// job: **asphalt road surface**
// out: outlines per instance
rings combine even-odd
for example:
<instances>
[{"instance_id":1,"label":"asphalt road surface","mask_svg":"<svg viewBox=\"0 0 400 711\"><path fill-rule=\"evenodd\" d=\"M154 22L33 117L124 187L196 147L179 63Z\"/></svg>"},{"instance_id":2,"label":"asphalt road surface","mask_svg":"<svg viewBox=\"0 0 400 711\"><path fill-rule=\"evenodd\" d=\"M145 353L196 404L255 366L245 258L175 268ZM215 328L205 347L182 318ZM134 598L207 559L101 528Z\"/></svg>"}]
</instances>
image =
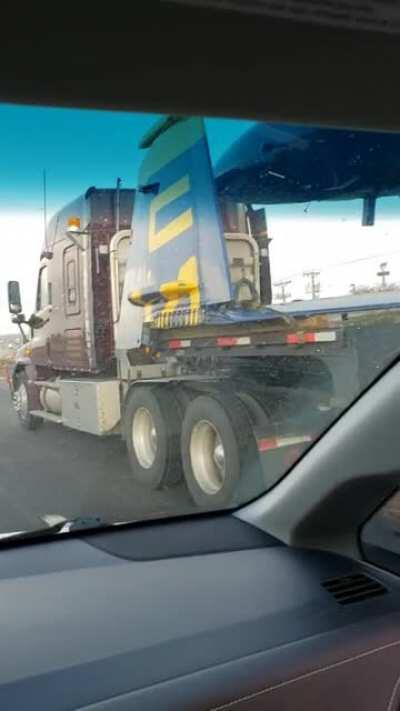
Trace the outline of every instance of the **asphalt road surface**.
<instances>
[{"instance_id":1,"label":"asphalt road surface","mask_svg":"<svg viewBox=\"0 0 400 711\"><path fill-rule=\"evenodd\" d=\"M140 520L195 511L184 484L169 490L148 491L133 482L124 445L120 438L112 437L103 439L71 430L47 422L35 432L23 430L17 419L12 407L6 383L0 380L0 532L34 529L44 524L39 517L44 514L61 514L69 519L84 515L99 516L107 521L119 521Z\"/></svg>"}]
</instances>

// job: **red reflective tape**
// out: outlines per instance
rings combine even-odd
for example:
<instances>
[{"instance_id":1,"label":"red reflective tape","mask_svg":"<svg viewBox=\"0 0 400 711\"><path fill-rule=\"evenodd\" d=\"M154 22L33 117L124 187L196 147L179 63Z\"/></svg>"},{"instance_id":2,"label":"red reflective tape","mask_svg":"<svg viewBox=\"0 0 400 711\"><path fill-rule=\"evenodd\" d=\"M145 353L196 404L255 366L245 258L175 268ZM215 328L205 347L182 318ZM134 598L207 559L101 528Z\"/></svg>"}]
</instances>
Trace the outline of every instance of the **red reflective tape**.
<instances>
[{"instance_id":1,"label":"red reflective tape","mask_svg":"<svg viewBox=\"0 0 400 711\"><path fill-rule=\"evenodd\" d=\"M191 343L191 340L184 340L176 339L168 342L168 345L170 349L179 349L183 348L190 347Z\"/></svg>"},{"instance_id":2,"label":"red reflective tape","mask_svg":"<svg viewBox=\"0 0 400 711\"><path fill-rule=\"evenodd\" d=\"M332 342L336 340L336 331L321 331L319 332L310 332L304 334L304 342Z\"/></svg>"},{"instance_id":3,"label":"red reflective tape","mask_svg":"<svg viewBox=\"0 0 400 711\"><path fill-rule=\"evenodd\" d=\"M251 341L250 337L233 337L223 336L217 338L217 345L223 347L228 347L242 345L250 345Z\"/></svg>"},{"instance_id":4,"label":"red reflective tape","mask_svg":"<svg viewBox=\"0 0 400 711\"><path fill-rule=\"evenodd\" d=\"M312 441L312 435L302 435L298 436L294 435L294 436L281 437L269 438L262 438L257 441L258 448L259 452L263 452L271 450L280 448L297 446Z\"/></svg>"},{"instance_id":5,"label":"red reflective tape","mask_svg":"<svg viewBox=\"0 0 400 711\"><path fill-rule=\"evenodd\" d=\"M262 452L268 451L272 449L276 449L278 446L277 439L275 438L262 438L264 439L259 439L257 443L258 445L258 449L261 453Z\"/></svg>"},{"instance_id":6,"label":"red reflective tape","mask_svg":"<svg viewBox=\"0 0 400 711\"><path fill-rule=\"evenodd\" d=\"M290 345L307 343L326 342L331 342L336 340L336 331L323 331L321 332L310 332L294 334L288 334L286 337L286 343Z\"/></svg>"},{"instance_id":7,"label":"red reflective tape","mask_svg":"<svg viewBox=\"0 0 400 711\"><path fill-rule=\"evenodd\" d=\"M236 343L236 338L232 337L218 337L217 340L217 345L220 346L234 346Z\"/></svg>"}]
</instances>

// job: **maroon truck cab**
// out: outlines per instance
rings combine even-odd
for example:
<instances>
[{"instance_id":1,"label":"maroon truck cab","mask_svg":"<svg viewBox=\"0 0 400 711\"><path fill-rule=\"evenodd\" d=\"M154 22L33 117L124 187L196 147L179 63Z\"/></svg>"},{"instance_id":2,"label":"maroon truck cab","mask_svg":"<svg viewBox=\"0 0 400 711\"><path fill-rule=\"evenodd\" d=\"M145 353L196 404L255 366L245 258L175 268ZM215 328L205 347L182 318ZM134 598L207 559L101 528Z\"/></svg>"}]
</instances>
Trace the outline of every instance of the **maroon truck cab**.
<instances>
[{"instance_id":1,"label":"maroon truck cab","mask_svg":"<svg viewBox=\"0 0 400 711\"><path fill-rule=\"evenodd\" d=\"M97 189L92 187L82 196L68 205L53 217L48 228L48 244L42 254L39 273L35 315L43 324L34 330L34 337L29 344L31 361L39 371L93 373L111 373L114 366L114 346L110 262L110 243L116 232L131 229L135 190ZM73 216L80 227L75 237L71 238L67 233L69 221Z\"/></svg>"}]
</instances>

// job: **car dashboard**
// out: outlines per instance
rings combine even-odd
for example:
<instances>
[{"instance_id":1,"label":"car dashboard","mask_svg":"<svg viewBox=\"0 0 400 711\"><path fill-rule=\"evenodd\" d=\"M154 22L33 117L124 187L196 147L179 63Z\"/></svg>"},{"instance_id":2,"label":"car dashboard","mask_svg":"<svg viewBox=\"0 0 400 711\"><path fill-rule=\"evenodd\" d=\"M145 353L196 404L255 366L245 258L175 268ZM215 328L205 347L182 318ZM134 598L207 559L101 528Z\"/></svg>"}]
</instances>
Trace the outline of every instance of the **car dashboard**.
<instances>
[{"instance_id":1,"label":"car dashboard","mask_svg":"<svg viewBox=\"0 0 400 711\"><path fill-rule=\"evenodd\" d=\"M4 547L1 552L0 593L3 633L0 639L0 708L80 709L124 711L128 709L263 709L274 710L333 709L393 710L399 707L400 677L400 583L394 575L330 553L290 548L229 514L187 520L152 523L22 546Z\"/></svg>"}]
</instances>

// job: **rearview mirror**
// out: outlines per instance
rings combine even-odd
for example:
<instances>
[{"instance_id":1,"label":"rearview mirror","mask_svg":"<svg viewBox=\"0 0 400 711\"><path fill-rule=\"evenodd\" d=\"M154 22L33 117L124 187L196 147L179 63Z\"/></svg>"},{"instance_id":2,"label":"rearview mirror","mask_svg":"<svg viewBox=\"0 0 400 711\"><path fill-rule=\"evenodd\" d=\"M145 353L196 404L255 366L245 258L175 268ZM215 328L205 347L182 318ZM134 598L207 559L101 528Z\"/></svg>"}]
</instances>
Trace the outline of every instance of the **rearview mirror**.
<instances>
[{"instance_id":1,"label":"rearview mirror","mask_svg":"<svg viewBox=\"0 0 400 711\"><path fill-rule=\"evenodd\" d=\"M22 308L20 290L20 286L18 281L8 281L8 296L9 312L13 314L19 314L22 312Z\"/></svg>"}]
</instances>

